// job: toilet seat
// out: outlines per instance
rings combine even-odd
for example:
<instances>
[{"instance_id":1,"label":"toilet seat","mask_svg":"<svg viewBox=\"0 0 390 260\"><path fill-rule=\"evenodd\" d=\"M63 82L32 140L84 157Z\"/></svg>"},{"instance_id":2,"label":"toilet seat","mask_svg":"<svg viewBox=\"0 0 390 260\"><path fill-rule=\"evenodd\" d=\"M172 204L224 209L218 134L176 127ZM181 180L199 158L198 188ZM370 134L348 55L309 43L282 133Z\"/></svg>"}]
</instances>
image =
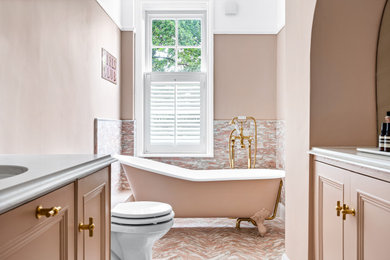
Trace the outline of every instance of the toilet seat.
<instances>
[{"instance_id":1,"label":"toilet seat","mask_svg":"<svg viewBox=\"0 0 390 260\"><path fill-rule=\"evenodd\" d=\"M174 217L174 213L171 206L168 204L159 202L143 201L138 201L136 202L130 202L120 203L113 208L111 212L111 223L112 227L118 226L118 229L122 228L126 226L132 226L137 227L148 225L156 225L164 223L171 221Z\"/></svg>"},{"instance_id":2,"label":"toilet seat","mask_svg":"<svg viewBox=\"0 0 390 260\"><path fill-rule=\"evenodd\" d=\"M135 202L130 202L120 203L113 208L111 212L111 217L116 217L130 219L139 219L154 218L164 216L170 214L172 211L172 207L168 204L160 202L144 201L137 201Z\"/></svg>"},{"instance_id":3,"label":"toilet seat","mask_svg":"<svg viewBox=\"0 0 390 260\"><path fill-rule=\"evenodd\" d=\"M127 218L112 216L111 218L111 222L112 224L125 225L151 225L166 222L174 218L175 213L172 210L170 213L158 217L144 218Z\"/></svg>"},{"instance_id":4,"label":"toilet seat","mask_svg":"<svg viewBox=\"0 0 390 260\"><path fill-rule=\"evenodd\" d=\"M124 233L131 234L146 235L150 235L150 234L163 232L165 229L166 233L173 225L174 221L173 219L169 220L169 221L157 224L145 225L125 225L111 224L111 231L114 233Z\"/></svg>"}]
</instances>

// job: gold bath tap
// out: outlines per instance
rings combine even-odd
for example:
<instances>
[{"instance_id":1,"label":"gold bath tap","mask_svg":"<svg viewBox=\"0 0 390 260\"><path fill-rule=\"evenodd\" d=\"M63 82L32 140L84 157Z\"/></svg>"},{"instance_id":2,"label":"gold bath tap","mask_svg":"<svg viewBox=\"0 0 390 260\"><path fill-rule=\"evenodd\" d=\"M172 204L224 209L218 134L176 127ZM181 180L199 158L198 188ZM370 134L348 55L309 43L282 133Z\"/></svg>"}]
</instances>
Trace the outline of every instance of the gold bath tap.
<instances>
[{"instance_id":1,"label":"gold bath tap","mask_svg":"<svg viewBox=\"0 0 390 260\"><path fill-rule=\"evenodd\" d=\"M245 140L248 144L248 168L254 168L256 163L257 141L257 127L256 120L252 117L242 116L238 116L240 117L235 117L231 120L230 124L235 125L235 129L232 130L229 137L229 159L230 167L233 168L235 167L235 142L238 140L242 149L246 149ZM244 134L244 125L245 123L252 121L254 125L254 134L246 136ZM254 157L252 154L252 144L254 141ZM253 157L253 161L252 158Z\"/></svg>"}]
</instances>

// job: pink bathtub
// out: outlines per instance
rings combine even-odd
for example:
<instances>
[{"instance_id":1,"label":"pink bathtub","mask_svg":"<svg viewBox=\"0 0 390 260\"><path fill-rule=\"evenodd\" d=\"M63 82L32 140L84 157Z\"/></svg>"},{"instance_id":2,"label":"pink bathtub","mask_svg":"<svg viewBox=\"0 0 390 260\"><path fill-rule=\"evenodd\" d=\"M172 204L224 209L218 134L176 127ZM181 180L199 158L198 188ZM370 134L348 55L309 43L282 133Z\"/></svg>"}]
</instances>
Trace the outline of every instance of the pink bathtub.
<instances>
[{"instance_id":1,"label":"pink bathtub","mask_svg":"<svg viewBox=\"0 0 390 260\"><path fill-rule=\"evenodd\" d=\"M280 193L281 181L285 174L284 170L268 169L232 169L210 170L192 170L166 164L147 159L119 155L114 157L119 160L123 167L129 181L135 201L158 201L168 203L173 207L176 217L203 217L201 218L218 217L247 218L264 208L271 212L270 216L275 213Z\"/></svg>"}]
</instances>

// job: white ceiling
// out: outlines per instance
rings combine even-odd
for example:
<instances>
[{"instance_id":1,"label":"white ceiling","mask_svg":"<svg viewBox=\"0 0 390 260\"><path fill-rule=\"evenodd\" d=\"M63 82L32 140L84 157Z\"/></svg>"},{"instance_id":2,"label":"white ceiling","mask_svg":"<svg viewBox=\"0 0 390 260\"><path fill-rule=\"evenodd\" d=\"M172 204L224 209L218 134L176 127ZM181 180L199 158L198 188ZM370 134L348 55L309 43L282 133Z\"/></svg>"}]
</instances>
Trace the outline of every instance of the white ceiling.
<instances>
[{"instance_id":1,"label":"white ceiling","mask_svg":"<svg viewBox=\"0 0 390 260\"><path fill-rule=\"evenodd\" d=\"M285 0L209 0L214 2L214 33L219 34L276 34L284 27L285 21ZM135 30L134 25L134 2L139 0L96 0L122 31L131 31ZM237 7L237 15L226 15L225 10L226 4L233 2Z\"/></svg>"}]
</instances>

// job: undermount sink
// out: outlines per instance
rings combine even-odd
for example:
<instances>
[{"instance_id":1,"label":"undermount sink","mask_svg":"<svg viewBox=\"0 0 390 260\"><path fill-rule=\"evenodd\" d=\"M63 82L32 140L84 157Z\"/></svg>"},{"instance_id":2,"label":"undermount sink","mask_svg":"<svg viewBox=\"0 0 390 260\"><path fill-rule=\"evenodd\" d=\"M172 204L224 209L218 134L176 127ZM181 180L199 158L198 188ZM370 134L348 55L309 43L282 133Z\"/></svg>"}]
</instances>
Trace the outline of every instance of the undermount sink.
<instances>
[{"instance_id":1,"label":"undermount sink","mask_svg":"<svg viewBox=\"0 0 390 260\"><path fill-rule=\"evenodd\" d=\"M27 168L22 166L8 165L0 165L0 179L2 179L10 177L26 172L29 169Z\"/></svg>"}]
</instances>

